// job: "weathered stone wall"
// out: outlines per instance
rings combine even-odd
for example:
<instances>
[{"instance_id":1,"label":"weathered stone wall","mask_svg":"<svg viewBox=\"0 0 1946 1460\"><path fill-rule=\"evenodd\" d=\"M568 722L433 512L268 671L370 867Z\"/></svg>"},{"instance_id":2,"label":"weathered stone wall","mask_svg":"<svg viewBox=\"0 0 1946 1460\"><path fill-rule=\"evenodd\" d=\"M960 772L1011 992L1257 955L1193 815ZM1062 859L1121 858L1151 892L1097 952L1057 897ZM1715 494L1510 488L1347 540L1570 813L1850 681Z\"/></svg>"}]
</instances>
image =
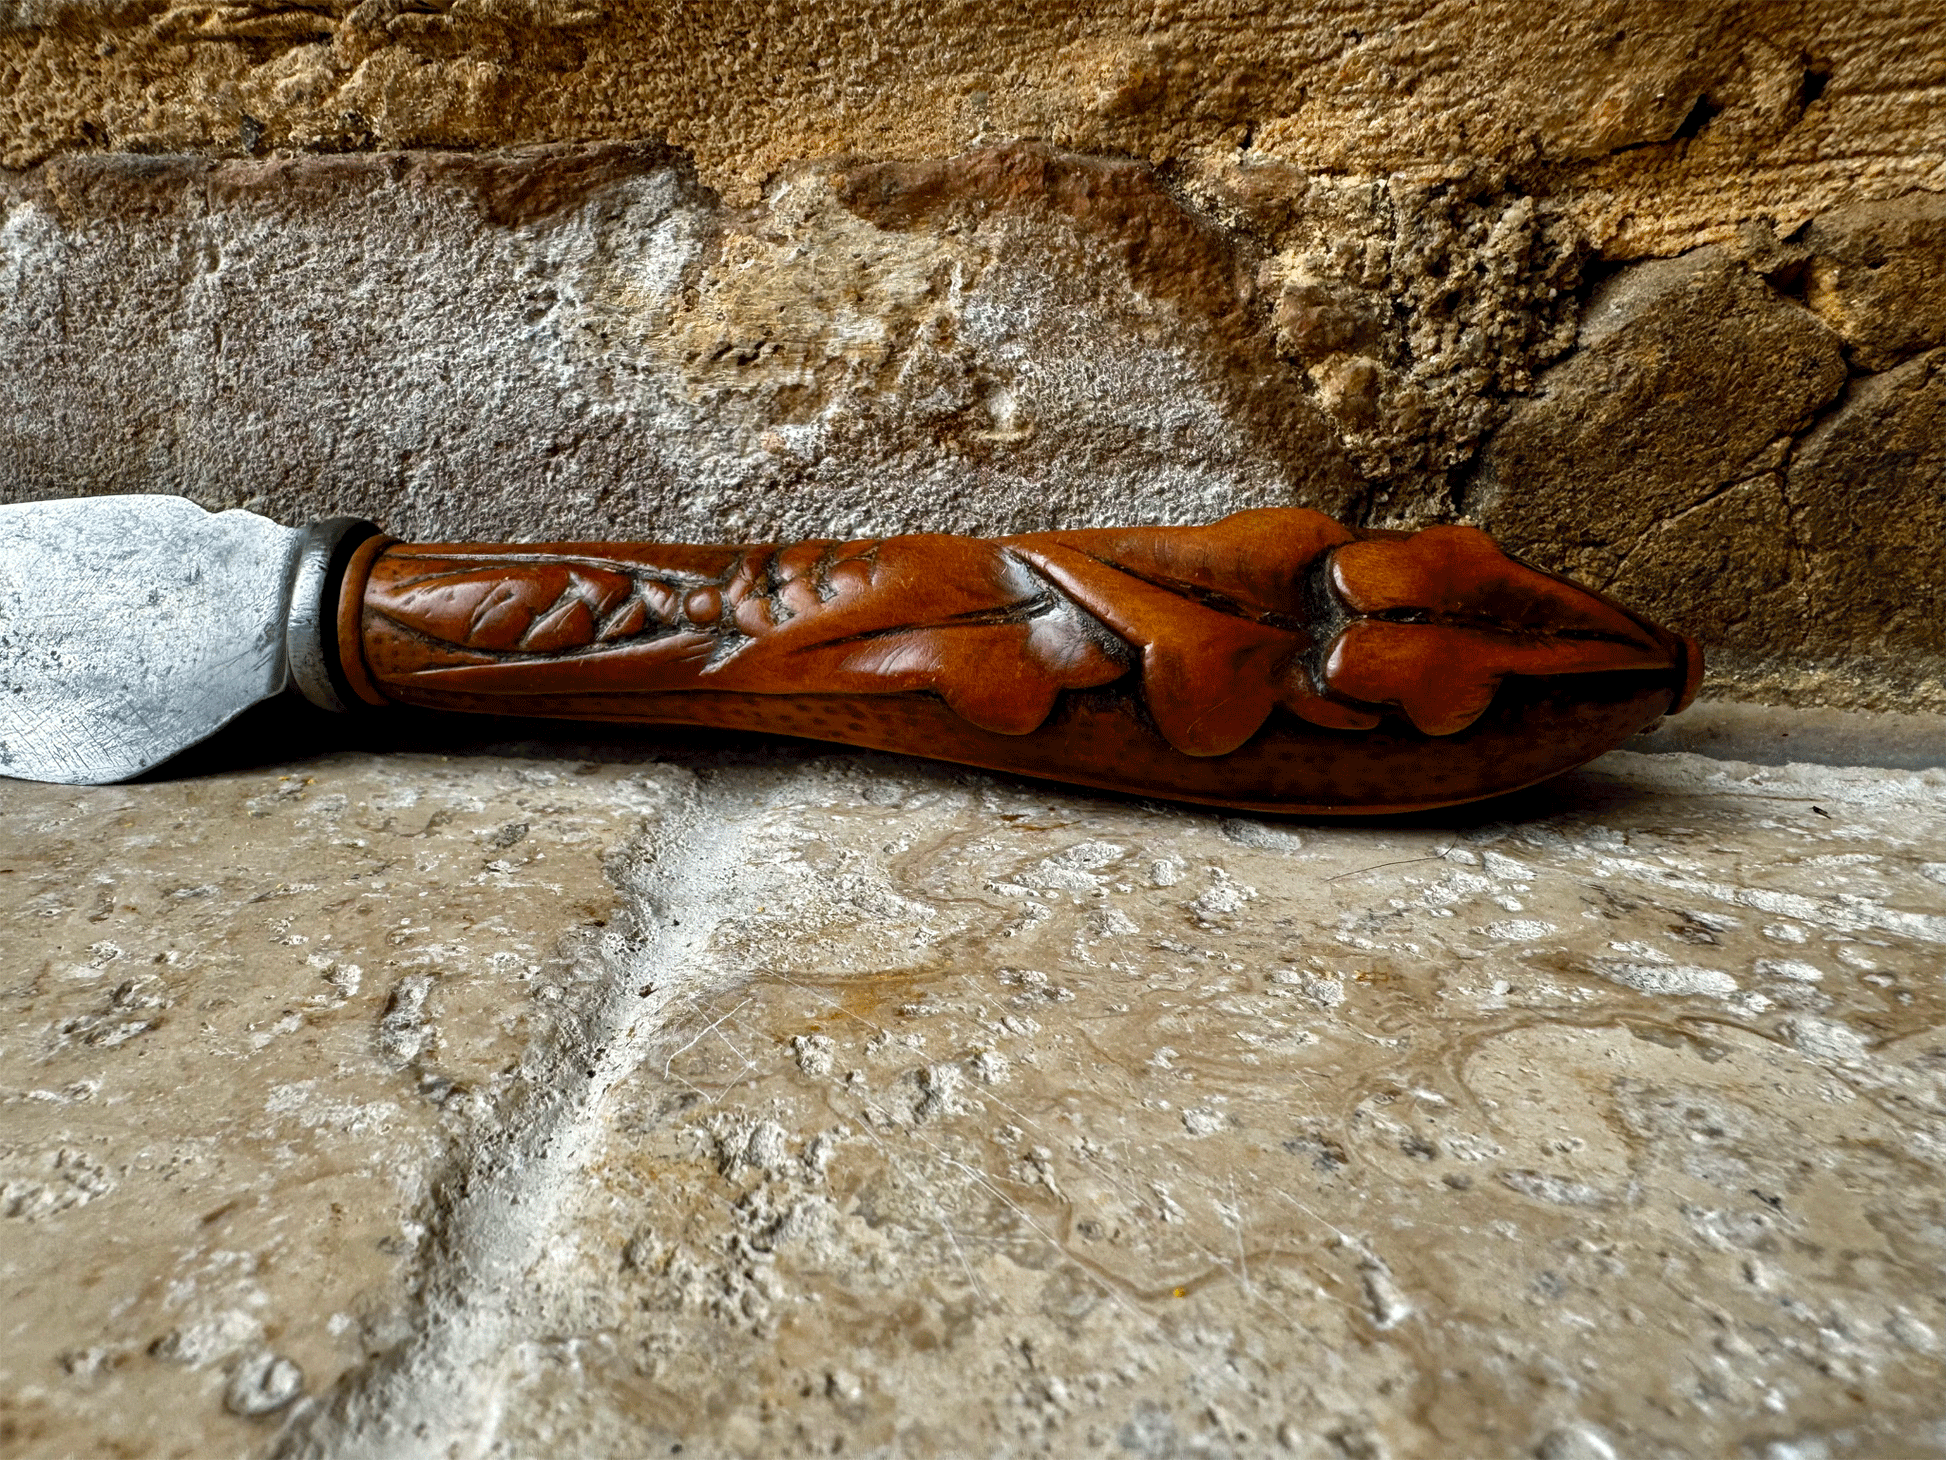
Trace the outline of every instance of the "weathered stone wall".
<instances>
[{"instance_id":1,"label":"weathered stone wall","mask_svg":"<svg viewBox=\"0 0 1946 1460\"><path fill-rule=\"evenodd\" d=\"M411 536L728 536L1204 518L1243 506L1295 501L1373 523L1464 517L1700 636L1722 694L1904 709L1946 708L1946 111L1946 31L1924 7L1605 5L1536 23L1529 7L1499 3L1431 13L1384 3L1243 20L1228 7L644 6L609 11L540 4L108 5L16 0L0 31L0 323L0 497L165 489L286 518L357 510Z\"/></svg>"},{"instance_id":2,"label":"weathered stone wall","mask_svg":"<svg viewBox=\"0 0 1946 1460\"><path fill-rule=\"evenodd\" d=\"M10 0L0 15L0 163L18 168L81 149L242 154L277 148L330 151L660 139L693 155L703 182L739 207L756 203L778 173L801 159L859 155L908 161L956 155L993 141L1029 135L1066 150L1122 155L1224 177L1269 161L1306 176L1475 181L1494 171L1545 180L1607 253L1661 253L1731 236L1740 217L1770 213L1789 229L1841 202L1945 184L1936 111L1946 45L1936 6L1889 0L1854 4L1617 1L1541 11L1513 0L1441 8L1390 0L1269 9L1179 0L992 0L957 4L926 0L705 0L597 5L558 0L323 0L310 4L81 0Z\"/></svg>"}]
</instances>

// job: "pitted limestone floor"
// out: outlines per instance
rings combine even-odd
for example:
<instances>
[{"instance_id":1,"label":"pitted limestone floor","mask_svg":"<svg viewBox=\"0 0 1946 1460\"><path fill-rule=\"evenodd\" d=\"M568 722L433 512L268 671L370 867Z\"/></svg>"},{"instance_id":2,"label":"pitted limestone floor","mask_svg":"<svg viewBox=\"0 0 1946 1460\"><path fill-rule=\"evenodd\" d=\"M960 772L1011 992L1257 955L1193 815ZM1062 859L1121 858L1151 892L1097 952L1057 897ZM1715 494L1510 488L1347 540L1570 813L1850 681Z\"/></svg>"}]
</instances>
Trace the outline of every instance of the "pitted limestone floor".
<instances>
[{"instance_id":1,"label":"pitted limestone floor","mask_svg":"<svg viewBox=\"0 0 1946 1460\"><path fill-rule=\"evenodd\" d=\"M26 1455L1119 1455L1829 1457L1946 1454L1946 774L1616 754L1562 783L1483 810L1380 824L1283 823L1082 795L885 757L788 750L653 762L343 754L292 765L90 790L0 781L0 1453Z\"/></svg>"}]
</instances>

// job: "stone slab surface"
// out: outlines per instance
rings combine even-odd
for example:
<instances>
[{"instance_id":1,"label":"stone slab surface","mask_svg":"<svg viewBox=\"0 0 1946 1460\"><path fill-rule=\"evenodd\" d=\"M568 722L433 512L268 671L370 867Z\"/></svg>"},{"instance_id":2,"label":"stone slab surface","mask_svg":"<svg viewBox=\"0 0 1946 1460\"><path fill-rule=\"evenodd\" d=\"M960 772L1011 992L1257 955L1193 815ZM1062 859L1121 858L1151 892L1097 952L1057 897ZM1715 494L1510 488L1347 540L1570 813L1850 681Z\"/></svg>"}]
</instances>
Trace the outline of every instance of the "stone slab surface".
<instances>
[{"instance_id":1,"label":"stone slab surface","mask_svg":"<svg viewBox=\"0 0 1946 1460\"><path fill-rule=\"evenodd\" d=\"M647 740L625 755L332 754L261 766L234 746L186 778L87 790L0 783L5 1218L2 1449L8 1454L723 1455L1887 1456L1946 1452L1945 1196L1946 779L1941 772L1781 766L1619 752L1579 775L1470 814L1371 824L1279 823L1092 797L882 757L784 749L659 751Z\"/></svg>"},{"instance_id":2,"label":"stone slab surface","mask_svg":"<svg viewBox=\"0 0 1946 1460\"><path fill-rule=\"evenodd\" d=\"M516 1068L533 1023L562 996L579 938L597 935L614 899L601 860L638 822L647 793L627 769L572 776L573 767L368 759L171 782L75 790L0 780L3 1025L0 1035L0 1313L0 1452L23 1455L255 1453L265 1438L235 1412L273 1412L403 1341L418 1252L453 1141L495 1122L496 1092Z\"/></svg>"}]
</instances>

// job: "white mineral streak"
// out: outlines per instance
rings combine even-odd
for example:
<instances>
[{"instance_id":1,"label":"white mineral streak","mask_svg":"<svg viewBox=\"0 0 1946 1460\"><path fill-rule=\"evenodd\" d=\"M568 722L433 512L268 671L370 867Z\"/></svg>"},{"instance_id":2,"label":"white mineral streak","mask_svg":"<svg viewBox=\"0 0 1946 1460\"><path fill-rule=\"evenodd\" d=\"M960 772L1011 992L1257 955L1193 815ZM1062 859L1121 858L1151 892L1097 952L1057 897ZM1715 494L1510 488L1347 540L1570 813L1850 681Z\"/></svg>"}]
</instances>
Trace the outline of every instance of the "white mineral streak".
<instances>
[{"instance_id":1,"label":"white mineral streak","mask_svg":"<svg viewBox=\"0 0 1946 1460\"><path fill-rule=\"evenodd\" d=\"M663 1026L661 1016L671 1005L707 996L711 982L723 977L703 958L749 849L751 813L726 796L708 796L684 772L670 770L660 779L661 807L642 834L623 882L631 896L628 916L603 939L594 965L595 996L556 1026L554 1039L534 1046L522 1075L529 1094L506 1125L470 1153L461 1199L442 1237L410 1342L387 1358L370 1380L288 1437L287 1454L403 1460L479 1452L494 1431L501 1405L507 1364L521 1335L525 1284L557 1236L564 1206L600 1146L603 1102L614 1085L632 1075Z\"/></svg>"},{"instance_id":2,"label":"white mineral streak","mask_svg":"<svg viewBox=\"0 0 1946 1460\"><path fill-rule=\"evenodd\" d=\"M1719 971L1667 961L1649 962L1631 962L1615 960L1595 960L1594 967L1605 977L1645 993L1665 995L1703 995L1720 998L1736 992L1738 986L1733 978Z\"/></svg>"}]
</instances>

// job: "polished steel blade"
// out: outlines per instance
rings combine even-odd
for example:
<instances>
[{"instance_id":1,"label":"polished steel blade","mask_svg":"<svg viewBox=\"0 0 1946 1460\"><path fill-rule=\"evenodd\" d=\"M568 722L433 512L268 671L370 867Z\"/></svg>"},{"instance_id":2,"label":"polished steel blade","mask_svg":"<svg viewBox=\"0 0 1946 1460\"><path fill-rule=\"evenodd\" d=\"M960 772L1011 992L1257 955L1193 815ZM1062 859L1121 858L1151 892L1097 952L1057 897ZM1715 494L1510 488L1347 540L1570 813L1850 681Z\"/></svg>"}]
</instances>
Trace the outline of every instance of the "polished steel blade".
<instances>
[{"instance_id":1,"label":"polished steel blade","mask_svg":"<svg viewBox=\"0 0 1946 1460\"><path fill-rule=\"evenodd\" d=\"M150 769L205 738L254 703L280 692L288 677L285 636L293 576L303 533L240 509L213 514L178 496L111 496L0 506L0 775L81 785L121 780Z\"/></svg>"}]
</instances>

